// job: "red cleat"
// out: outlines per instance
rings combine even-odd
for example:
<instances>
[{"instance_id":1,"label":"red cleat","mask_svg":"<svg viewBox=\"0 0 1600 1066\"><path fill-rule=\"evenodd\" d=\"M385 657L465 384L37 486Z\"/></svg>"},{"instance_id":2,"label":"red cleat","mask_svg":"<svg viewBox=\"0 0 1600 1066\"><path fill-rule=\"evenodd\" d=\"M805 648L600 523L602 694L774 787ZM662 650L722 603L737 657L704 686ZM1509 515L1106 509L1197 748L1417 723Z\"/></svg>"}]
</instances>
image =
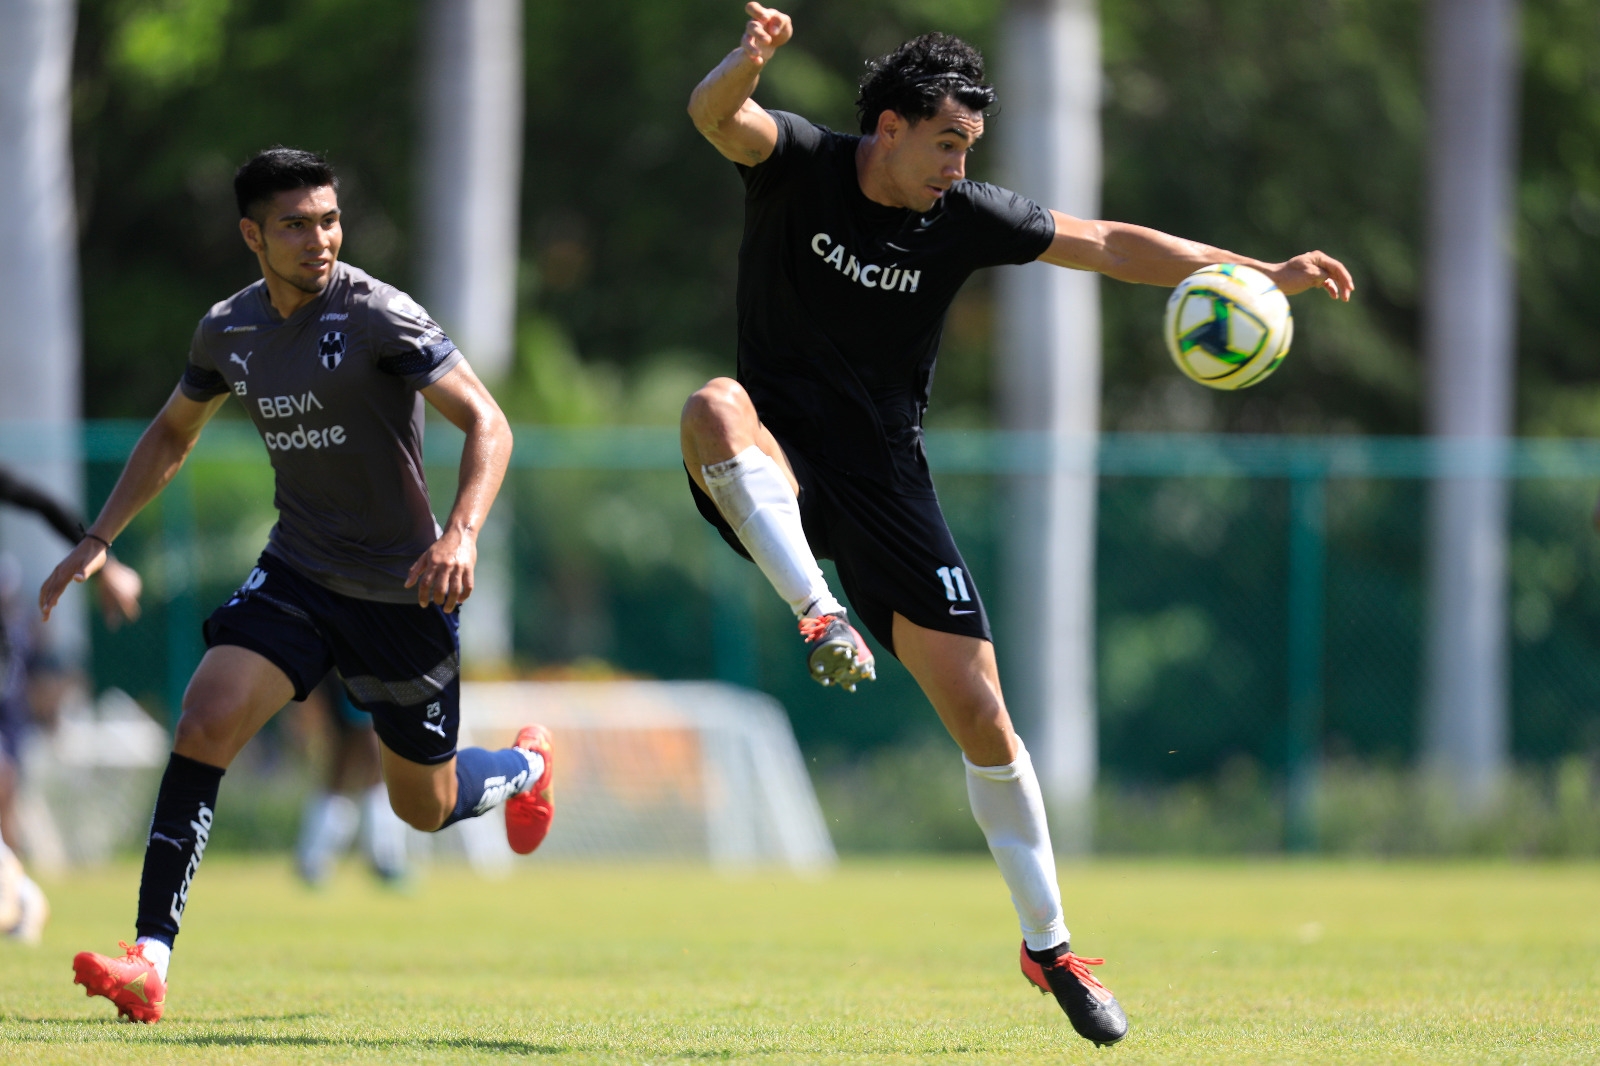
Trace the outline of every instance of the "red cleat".
<instances>
[{"instance_id":1,"label":"red cleat","mask_svg":"<svg viewBox=\"0 0 1600 1066\"><path fill-rule=\"evenodd\" d=\"M528 725L518 733L514 746L541 754L544 761L544 772L531 788L510 798L505 805L505 819L508 842L516 854L529 854L539 847L547 835L554 813L552 781L553 761L553 740L548 730L543 725Z\"/></svg>"},{"instance_id":2,"label":"red cleat","mask_svg":"<svg viewBox=\"0 0 1600 1066\"><path fill-rule=\"evenodd\" d=\"M119 1016L135 1022L151 1024L160 1020L164 1009L165 983L154 964L145 958L143 945L119 942L126 954L119 959L90 952L80 952L73 960L75 975L74 983L85 986L87 996L101 995L107 998L117 1007Z\"/></svg>"}]
</instances>

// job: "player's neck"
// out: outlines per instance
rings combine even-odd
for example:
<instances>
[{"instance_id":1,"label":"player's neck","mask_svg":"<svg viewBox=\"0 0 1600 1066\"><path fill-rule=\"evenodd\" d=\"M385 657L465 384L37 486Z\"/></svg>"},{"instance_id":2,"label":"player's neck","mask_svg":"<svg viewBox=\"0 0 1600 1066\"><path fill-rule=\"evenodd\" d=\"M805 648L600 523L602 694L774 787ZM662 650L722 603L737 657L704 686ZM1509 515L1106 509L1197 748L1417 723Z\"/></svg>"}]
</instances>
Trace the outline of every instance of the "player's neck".
<instances>
[{"instance_id":1,"label":"player's neck","mask_svg":"<svg viewBox=\"0 0 1600 1066\"><path fill-rule=\"evenodd\" d=\"M314 292L309 292L287 281L263 263L262 270L269 303L282 319L286 320L299 310L320 297L326 289Z\"/></svg>"},{"instance_id":2,"label":"player's neck","mask_svg":"<svg viewBox=\"0 0 1600 1066\"><path fill-rule=\"evenodd\" d=\"M876 134L870 134L862 137L858 144L855 157L855 165L858 184L864 196L874 203L893 208L910 209L892 183L883 153L885 149Z\"/></svg>"}]
</instances>

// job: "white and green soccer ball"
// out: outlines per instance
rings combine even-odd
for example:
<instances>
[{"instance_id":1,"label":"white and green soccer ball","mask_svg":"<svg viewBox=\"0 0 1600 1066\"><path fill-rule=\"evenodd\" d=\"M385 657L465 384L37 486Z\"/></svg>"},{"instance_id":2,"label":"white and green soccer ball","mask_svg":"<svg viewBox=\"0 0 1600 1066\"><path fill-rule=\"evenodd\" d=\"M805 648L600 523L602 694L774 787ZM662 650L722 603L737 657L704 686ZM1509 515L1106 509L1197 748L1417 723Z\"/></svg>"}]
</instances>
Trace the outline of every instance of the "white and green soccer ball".
<instances>
[{"instance_id":1,"label":"white and green soccer ball","mask_svg":"<svg viewBox=\"0 0 1600 1066\"><path fill-rule=\"evenodd\" d=\"M1235 390L1260 382L1276 369L1289 350L1294 326L1287 298L1265 274L1249 266L1216 263L1196 271L1175 287L1166 305L1164 334L1168 350L1180 370L1191 379L1212 389Z\"/></svg>"}]
</instances>

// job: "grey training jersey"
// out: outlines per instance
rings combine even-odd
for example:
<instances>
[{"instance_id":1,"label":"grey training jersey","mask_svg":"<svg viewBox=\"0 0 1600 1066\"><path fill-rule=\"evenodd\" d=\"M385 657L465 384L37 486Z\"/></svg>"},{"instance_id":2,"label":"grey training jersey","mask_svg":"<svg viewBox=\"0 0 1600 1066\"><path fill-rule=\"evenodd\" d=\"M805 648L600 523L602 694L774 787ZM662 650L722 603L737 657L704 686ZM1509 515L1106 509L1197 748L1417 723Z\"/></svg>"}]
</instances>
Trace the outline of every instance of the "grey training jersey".
<instances>
[{"instance_id":1,"label":"grey training jersey","mask_svg":"<svg viewBox=\"0 0 1600 1066\"><path fill-rule=\"evenodd\" d=\"M324 292L285 321L271 306L262 280L212 307L196 329L181 387L188 398L203 402L230 391L244 404L264 441L276 476L275 503L279 516L266 549L328 589L357 598L393 603L416 602L403 583L412 564L441 533L430 507L422 464L423 400L418 391L440 379L463 358L426 311L404 293L354 267L337 262Z\"/></svg>"}]
</instances>

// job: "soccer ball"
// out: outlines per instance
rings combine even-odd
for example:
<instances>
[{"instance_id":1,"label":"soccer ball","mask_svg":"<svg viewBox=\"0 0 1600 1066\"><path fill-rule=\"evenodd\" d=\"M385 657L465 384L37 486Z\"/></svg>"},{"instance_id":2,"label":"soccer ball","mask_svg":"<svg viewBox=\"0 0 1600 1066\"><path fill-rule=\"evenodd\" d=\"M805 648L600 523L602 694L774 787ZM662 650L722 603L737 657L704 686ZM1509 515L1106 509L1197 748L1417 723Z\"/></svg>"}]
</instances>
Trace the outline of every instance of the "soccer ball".
<instances>
[{"instance_id":1,"label":"soccer ball","mask_svg":"<svg viewBox=\"0 0 1600 1066\"><path fill-rule=\"evenodd\" d=\"M1232 264L1213 264L1194 272L1174 289L1166 305L1164 333L1168 350L1180 370L1191 379L1212 389L1233 390L1256 384L1274 371L1288 352L1294 326L1287 298L1267 276L1252 267Z\"/></svg>"}]
</instances>

